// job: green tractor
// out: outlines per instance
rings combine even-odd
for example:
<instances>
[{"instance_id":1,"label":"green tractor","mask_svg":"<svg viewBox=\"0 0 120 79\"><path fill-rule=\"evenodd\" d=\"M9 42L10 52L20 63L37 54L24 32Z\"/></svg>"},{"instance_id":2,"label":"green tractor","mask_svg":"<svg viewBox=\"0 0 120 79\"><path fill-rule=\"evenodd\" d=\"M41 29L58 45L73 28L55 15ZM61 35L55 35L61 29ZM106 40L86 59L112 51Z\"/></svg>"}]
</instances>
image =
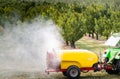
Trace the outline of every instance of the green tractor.
<instances>
[{"instance_id":1,"label":"green tractor","mask_svg":"<svg viewBox=\"0 0 120 79\"><path fill-rule=\"evenodd\" d=\"M116 74L120 73L120 33L116 33L112 35L105 43L105 45L110 46L110 48L105 51L104 54L104 69L105 69L107 73L112 74Z\"/></svg>"},{"instance_id":2,"label":"green tractor","mask_svg":"<svg viewBox=\"0 0 120 79\"><path fill-rule=\"evenodd\" d=\"M107 51L103 54L105 54L104 65L104 67L107 73L112 74L118 74L120 71L120 48L111 48L107 49Z\"/></svg>"}]
</instances>

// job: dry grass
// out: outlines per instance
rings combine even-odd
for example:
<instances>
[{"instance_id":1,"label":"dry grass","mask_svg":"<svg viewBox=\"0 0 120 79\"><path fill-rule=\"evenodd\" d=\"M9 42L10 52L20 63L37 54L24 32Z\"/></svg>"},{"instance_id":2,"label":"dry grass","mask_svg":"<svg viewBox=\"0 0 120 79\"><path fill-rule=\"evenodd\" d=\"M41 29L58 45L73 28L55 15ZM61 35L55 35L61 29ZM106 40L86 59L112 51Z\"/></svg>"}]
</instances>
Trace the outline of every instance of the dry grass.
<instances>
[{"instance_id":1,"label":"dry grass","mask_svg":"<svg viewBox=\"0 0 120 79\"><path fill-rule=\"evenodd\" d=\"M48 75L44 73L38 72L11 72L7 73L3 73L5 74L3 75L0 74L1 78L0 76L0 79L67 79L67 77L63 76L62 73L51 73ZM110 75L105 72L106 71L96 72L91 71L87 73L81 73L81 75L79 79L120 79L120 76L118 75Z\"/></svg>"},{"instance_id":2,"label":"dry grass","mask_svg":"<svg viewBox=\"0 0 120 79\"><path fill-rule=\"evenodd\" d=\"M105 41L103 41L92 39L88 37L83 37L83 38L76 42L76 46L81 49L86 49L92 51L98 55L101 55L108 47L104 45Z\"/></svg>"}]
</instances>

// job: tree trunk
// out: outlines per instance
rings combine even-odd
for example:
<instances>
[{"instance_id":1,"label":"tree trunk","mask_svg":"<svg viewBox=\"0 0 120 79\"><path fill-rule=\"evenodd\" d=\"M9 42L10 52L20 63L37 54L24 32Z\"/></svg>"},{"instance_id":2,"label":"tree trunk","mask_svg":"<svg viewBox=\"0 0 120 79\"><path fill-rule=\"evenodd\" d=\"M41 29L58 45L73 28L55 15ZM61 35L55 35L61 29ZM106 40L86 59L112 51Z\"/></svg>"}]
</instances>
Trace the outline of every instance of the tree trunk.
<instances>
[{"instance_id":1,"label":"tree trunk","mask_svg":"<svg viewBox=\"0 0 120 79\"><path fill-rule=\"evenodd\" d=\"M69 46L69 41L66 41L66 45Z\"/></svg>"},{"instance_id":2,"label":"tree trunk","mask_svg":"<svg viewBox=\"0 0 120 79\"><path fill-rule=\"evenodd\" d=\"M70 41L70 44L72 48L75 48L75 41L71 40L73 41Z\"/></svg>"},{"instance_id":3,"label":"tree trunk","mask_svg":"<svg viewBox=\"0 0 120 79\"><path fill-rule=\"evenodd\" d=\"M98 40L99 39L98 34L97 32L96 34L96 40Z\"/></svg>"},{"instance_id":4,"label":"tree trunk","mask_svg":"<svg viewBox=\"0 0 120 79\"><path fill-rule=\"evenodd\" d=\"M94 38L94 33L92 33L92 38Z\"/></svg>"},{"instance_id":5,"label":"tree trunk","mask_svg":"<svg viewBox=\"0 0 120 79\"><path fill-rule=\"evenodd\" d=\"M108 40L108 35L106 35L106 40Z\"/></svg>"},{"instance_id":6,"label":"tree trunk","mask_svg":"<svg viewBox=\"0 0 120 79\"><path fill-rule=\"evenodd\" d=\"M91 34L89 32L89 37L91 37Z\"/></svg>"}]
</instances>

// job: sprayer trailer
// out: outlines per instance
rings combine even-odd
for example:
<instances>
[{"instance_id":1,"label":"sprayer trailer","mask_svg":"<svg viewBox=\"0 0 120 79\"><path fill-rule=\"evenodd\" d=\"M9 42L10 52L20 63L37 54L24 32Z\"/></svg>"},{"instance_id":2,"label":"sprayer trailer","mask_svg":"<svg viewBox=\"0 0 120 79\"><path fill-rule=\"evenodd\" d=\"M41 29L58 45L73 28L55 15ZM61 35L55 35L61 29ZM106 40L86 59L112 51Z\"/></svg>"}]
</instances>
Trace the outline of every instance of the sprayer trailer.
<instances>
[{"instance_id":1,"label":"sprayer trailer","mask_svg":"<svg viewBox=\"0 0 120 79\"><path fill-rule=\"evenodd\" d=\"M90 51L86 50L82 50L78 49L80 50L62 50L58 51L60 52L59 54L53 53L48 52L47 55L47 68L46 72L62 72L64 76L66 76L71 79L75 79L79 78L81 72L89 72L87 71L92 70L97 71L98 69L98 56L94 53Z\"/></svg>"}]
</instances>

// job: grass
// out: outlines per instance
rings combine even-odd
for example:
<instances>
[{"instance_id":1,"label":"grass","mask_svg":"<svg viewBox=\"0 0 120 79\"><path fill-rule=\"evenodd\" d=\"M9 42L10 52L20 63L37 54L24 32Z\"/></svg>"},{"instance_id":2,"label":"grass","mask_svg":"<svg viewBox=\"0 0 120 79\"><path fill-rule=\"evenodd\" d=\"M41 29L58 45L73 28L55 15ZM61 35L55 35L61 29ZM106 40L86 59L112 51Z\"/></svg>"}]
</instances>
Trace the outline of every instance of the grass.
<instances>
[{"instance_id":1,"label":"grass","mask_svg":"<svg viewBox=\"0 0 120 79\"><path fill-rule=\"evenodd\" d=\"M99 52L104 52L108 47L104 45L105 41L101 41L89 38L90 37L84 37L82 38L78 41L76 42L76 46L81 49L85 49L95 52L97 54L101 53Z\"/></svg>"}]
</instances>

